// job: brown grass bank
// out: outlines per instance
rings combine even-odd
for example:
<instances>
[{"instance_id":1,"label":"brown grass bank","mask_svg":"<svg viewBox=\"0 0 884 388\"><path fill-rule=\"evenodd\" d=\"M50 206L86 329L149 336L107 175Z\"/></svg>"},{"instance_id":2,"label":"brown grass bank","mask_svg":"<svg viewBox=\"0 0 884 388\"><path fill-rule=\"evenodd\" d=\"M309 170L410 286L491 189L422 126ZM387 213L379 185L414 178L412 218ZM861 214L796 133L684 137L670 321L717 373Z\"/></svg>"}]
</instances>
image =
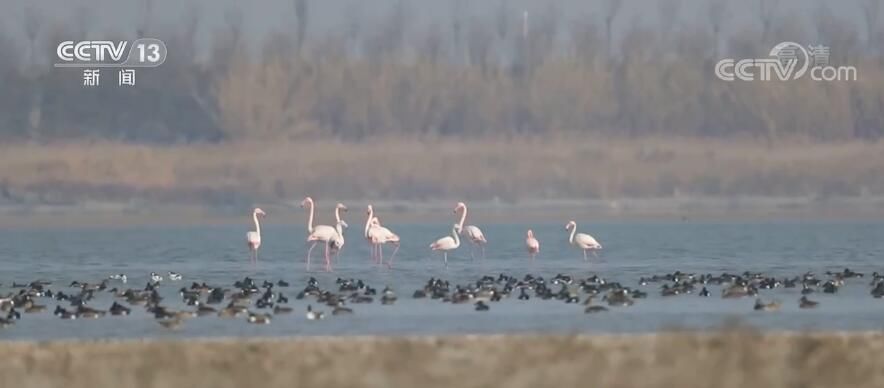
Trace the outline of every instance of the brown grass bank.
<instances>
[{"instance_id":1,"label":"brown grass bank","mask_svg":"<svg viewBox=\"0 0 884 388\"><path fill-rule=\"evenodd\" d=\"M791 142L772 146L749 141L687 138L604 139L591 137L576 139L491 141L417 140L389 139L360 144L327 141L260 143L226 143L213 145L149 146L114 143L39 145L0 145L0 204L73 204L91 201L122 201L145 200L163 204L246 205L250 203L297 200L308 194L324 198L426 201L436 199L500 200L657 198L758 196L765 197L854 198L884 194L884 143L853 142L832 144Z\"/></svg>"},{"instance_id":2,"label":"brown grass bank","mask_svg":"<svg viewBox=\"0 0 884 388\"><path fill-rule=\"evenodd\" d=\"M468 336L429 338L317 338L274 340L203 340L168 342L90 342L0 343L0 386L24 388L54 386L99 388L122 387L300 387L539 387L723 387L884 387L884 369L879 358L884 348L884 335L879 333L833 334L760 334L736 331L712 334L673 333L631 336Z\"/></svg>"}]
</instances>

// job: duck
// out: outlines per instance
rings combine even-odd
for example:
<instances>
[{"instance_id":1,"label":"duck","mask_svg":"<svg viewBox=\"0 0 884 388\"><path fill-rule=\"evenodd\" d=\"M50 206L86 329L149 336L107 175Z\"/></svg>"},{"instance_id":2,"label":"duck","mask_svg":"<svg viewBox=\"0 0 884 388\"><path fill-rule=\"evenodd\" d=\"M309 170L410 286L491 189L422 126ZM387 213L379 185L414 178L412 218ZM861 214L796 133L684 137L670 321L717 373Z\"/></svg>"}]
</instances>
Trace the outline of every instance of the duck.
<instances>
[{"instance_id":1,"label":"duck","mask_svg":"<svg viewBox=\"0 0 884 388\"><path fill-rule=\"evenodd\" d=\"M383 291L383 295L381 298L381 304L386 305L392 305L397 300L397 296L395 294L389 287L385 287Z\"/></svg>"},{"instance_id":2,"label":"duck","mask_svg":"<svg viewBox=\"0 0 884 388\"><path fill-rule=\"evenodd\" d=\"M183 276L180 274L179 273L170 271L169 273L168 271L168 276L169 280L174 281L179 281L183 279Z\"/></svg>"},{"instance_id":3,"label":"duck","mask_svg":"<svg viewBox=\"0 0 884 388\"><path fill-rule=\"evenodd\" d=\"M474 306L476 311L486 311L490 310L490 308L485 302L480 300L481 301L476 302Z\"/></svg>"},{"instance_id":4,"label":"duck","mask_svg":"<svg viewBox=\"0 0 884 388\"><path fill-rule=\"evenodd\" d=\"M172 330L176 330L180 328L183 324L183 320L180 318L172 318L168 319L157 320L157 323L167 329Z\"/></svg>"},{"instance_id":5,"label":"duck","mask_svg":"<svg viewBox=\"0 0 884 388\"><path fill-rule=\"evenodd\" d=\"M819 302L810 300L805 296L802 296L799 301L799 307L803 309L808 309L817 307L819 304Z\"/></svg>"},{"instance_id":6,"label":"duck","mask_svg":"<svg viewBox=\"0 0 884 388\"><path fill-rule=\"evenodd\" d=\"M198 317L208 316L209 315L218 313L216 312L218 311L214 308L200 303L198 305L197 303L197 308L196 313Z\"/></svg>"},{"instance_id":7,"label":"duck","mask_svg":"<svg viewBox=\"0 0 884 388\"><path fill-rule=\"evenodd\" d=\"M339 301L332 311L333 316L334 315L339 315L352 314L353 310L350 308L344 306L344 302L343 301Z\"/></svg>"},{"instance_id":8,"label":"duck","mask_svg":"<svg viewBox=\"0 0 884 388\"><path fill-rule=\"evenodd\" d=\"M761 299L757 298L754 306L754 310L759 311L778 311L782 305L776 301L764 304Z\"/></svg>"},{"instance_id":9,"label":"duck","mask_svg":"<svg viewBox=\"0 0 884 388\"><path fill-rule=\"evenodd\" d=\"M268 314L264 314L250 313L248 318L248 322L254 324L269 324L271 321L271 316Z\"/></svg>"},{"instance_id":10,"label":"duck","mask_svg":"<svg viewBox=\"0 0 884 388\"><path fill-rule=\"evenodd\" d=\"M106 313L105 311L97 310L86 306L80 305L77 309L76 313L79 318L96 319L104 316Z\"/></svg>"},{"instance_id":11,"label":"duck","mask_svg":"<svg viewBox=\"0 0 884 388\"><path fill-rule=\"evenodd\" d=\"M276 303L278 304L281 303L288 303L289 299L280 292L278 295Z\"/></svg>"},{"instance_id":12,"label":"duck","mask_svg":"<svg viewBox=\"0 0 884 388\"><path fill-rule=\"evenodd\" d=\"M128 308L120 304L115 301L111 306L108 311L112 314L110 315L119 316L126 316L130 314L131 310Z\"/></svg>"},{"instance_id":13,"label":"duck","mask_svg":"<svg viewBox=\"0 0 884 388\"><path fill-rule=\"evenodd\" d=\"M154 272L151 272L150 275L150 280L155 283L158 283L162 281L163 279L164 278L160 275Z\"/></svg>"},{"instance_id":14,"label":"duck","mask_svg":"<svg viewBox=\"0 0 884 388\"><path fill-rule=\"evenodd\" d=\"M279 287L289 287L290 285L289 283L281 279L275 284Z\"/></svg>"},{"instance_id":15,"label":"duck","mask_svg":"<svg viewBox=\"0 0 884 388\"><path fill-rule=\"evenodd\" d=\"M3 318L0 318L0 328L5 328L11 326L15 324L14 320L7 319Z\"/></svg>"},{"instance_id":16,"label":"duck","mask_svg":"<svg viewBox=\"0 0 884 388\"><path fill-rule=\"evenodd\" d=\"M294 311L291 307L289 307L276 305L273 309L273 314L277 315L288 314Z\"/></svg>"},{"instance_id":17,"label":"duck","mask_svg":"<svg viewBox=\"0 0 884 388\"><path fill-rule=\"evenodd\" d=\"M320 311L315 311L312 309L312 305L308 305L306 314L306 318L309 320L320 320L324 318L324 313Z\"/></svg>"},{"instance_id":18,"label":"duck","mask_svg":"<svg viewBox=\"0 0 884 388\"><path fill-rule=\"evenodd\" d=\"M74 312L70 312L63 308L59 306L57 306L54 312L54 316L55 315L62 319L71 320L77 319L77 314Z\"/></svg>"},{"instance_id":19,"label":"duck","mask_svg":"<svg viewBox=\"0 0 884 388\"><path fill-rule=\"evenodd\" d=\"M119 274L113 274L108 277L108 279L113 280L117 280L121 282L122 283L127 283L128 279L127 275L121 273Z\"/></svg>"},{"instance_id":20,"label":"duck","mask_svg":"<svg viewBox=\"0 0 884 388\"><path fill-rule=\"evenodd\" d=\"M703 287L699 293L698 295L702 297L709 297L710 293L706 287Z\"/></svg>"}]
</instances>

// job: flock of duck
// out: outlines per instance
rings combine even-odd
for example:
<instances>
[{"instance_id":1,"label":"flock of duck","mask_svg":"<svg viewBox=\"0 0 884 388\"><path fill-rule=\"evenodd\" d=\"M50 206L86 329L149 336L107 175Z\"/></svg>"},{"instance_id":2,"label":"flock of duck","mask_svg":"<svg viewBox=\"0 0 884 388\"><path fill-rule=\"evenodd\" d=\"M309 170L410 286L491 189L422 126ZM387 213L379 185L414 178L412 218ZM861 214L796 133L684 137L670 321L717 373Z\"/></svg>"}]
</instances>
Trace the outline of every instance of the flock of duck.
<instances>
[{"instance_id":1,"label":"flock of duck","mask_svg":"<svg viewBox=\"0 0 884 388\"><path fill-rule=\"evenodd\" d=\"M305 259L309 269L312 251L319 242L325 244L325 269L330 272L332 268L331 256L339 254L345 243L345 229L349 227L342 217L342 213L347 212L349 208L340 202L334 208L335 226L314 224L315 202L311 197L306 197L301 203L301 207L308 210L307 229L307 242L311 244ZM474 225L465 225L468 211L465 202L457 202L453 212L461 218L452 225L451 235L440 238L429 245L430 250L443 252L444 264L448 264L448 252L457 249L461 244L460 235L471 243L470 256L474 258L476 248L480 249L484 258L485 246L488 241L481 229ZM373 207L370 203L367 207L367 216L363 236L371 246L372 260L379 264L385 264L391 267L401 242L400 237L381 224L379 217L375 216ZM575 221L569 221L564 228L570 233L569 244L583 251L584 261L588 252L595 253L603 247L594 237L585 233L577 233L577 225ZM260 219L266 217L266 211L256 207L252 214L255 230L247 232L246 241L249 248L252 261L257 261L259 249L262 243ZM526 231L525 249L533 260L540 251L540 242L534 235L533 230ZM394 250L386 263L384 263L383 248L386 244L394 245Z\"/></svg>"},{"instance_id":2,"label":"flock of duck","mask_svg":"<svg viewBox=\"0 0 884 388\"><path fill-rule=\"evenodd\" d=\"M26 316L51 311L47 304L54 304L53 314L62 320L98 319L110 316L128 316L136 308L143 309L145 316L153 317L159 325L168 329L179 329L190 318L213 316L228 319L241 319L251 324L269 324L276 316L295 312L286 294L291 285L285 281L257 281L248 277L233 282L232 286L210 285L204 282L192 282L189 287L169 284L183 284L183 275L169 271L166 279L158 273L151 273L144 288L127 288L128 275L116 274L97 282L74 281L64 290L52 290L53 282L39 279L28 283L11 283L12 292L0 298L0 326L7 327ZM760 291L781 288L801 288L798 306L803 309L816 308L820 303L809 298L816 292L835 294L848 282L863 278L864 274L845 269L839 272L827 272L822 278L810 272L792 277L778 278L754 272L711 274L697 274L680 272L642 277L632 286L594 275L582 279L561 273L549 278L530 274L519 277L504 274L483 276L463 284L454 284L442 278L430 278L424 285L411 293L411 298L470 305L477 311L489 311L493 303L515 298L521 303L531 300L576 304L587 314L608 312L610 308L628 307L654 293L662 298L692 295L711 297L713 293L710 288L716 287L720 298L755 298L754 310L775 312L783 305L777 300L765 302L759 297ZM391 307L400 299L389 285L380 291L359 279L336 279L333 285L325 288L315 277L310 277L303 288L290 293L295 300L306 300L308 306L301 312L308 321L322 320L328 316L322 309L329 309L332 316L354 314L354 305L378 302ZM875 298L884 298L884 275L874 272L871 277L869 294ZM105 309L94 307L100 293L110 294L114 301ZM161 288L169 291L177 289L178 297L168 302L160 293Z\"/></svg>"}]
</instances>

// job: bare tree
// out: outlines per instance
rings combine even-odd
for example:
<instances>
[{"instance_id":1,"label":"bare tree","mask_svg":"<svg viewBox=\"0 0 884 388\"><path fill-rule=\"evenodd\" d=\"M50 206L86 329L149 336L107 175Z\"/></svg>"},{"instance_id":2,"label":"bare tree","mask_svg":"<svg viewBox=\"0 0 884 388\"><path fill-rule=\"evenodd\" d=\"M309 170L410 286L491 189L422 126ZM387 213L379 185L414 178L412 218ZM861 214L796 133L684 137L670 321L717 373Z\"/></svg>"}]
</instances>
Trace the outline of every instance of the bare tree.
<instances>
[{"instance_id":1,"label":"bare tree","mask_svg":"<svg viewBox=\"0 0 884 388\"><path fill-rule=\"evenodd\" d=\"M493 43L493 34L485 23L477 19L473 19L470 24L468 34L468 51L470 64L481 68L482 72L486 71L487 63Z\"/></svg>"},{"instance_id":2,"label":"bare tree","mask_svg":"<svg viewBox=\"0 0 884 388\"><path fill-rule=\"evenodd\" d=\"M153 9L153 0L142 0L143 7L143 11L142 18L136 31L136 37L139 38L145 37L149 32L148 30L151 18L151 14Z\"/></svg>"},{"instance_id":3,"label":"bare tree","mask_svg":"<svg viewBox=\"0 0 884 388\"><path fill-rule=\"evenodd\" d=\"M27 7L24 11L24 18L23 22L26 36L29 46L28 67L33 67L36 62L36 40L41 28L41 17L38 11L31 7Z\"/></svg>"},{"instance_id":4,"label":"bare tree","mask_svg":"<svg viewBox=\"0 0 884 388\"><path fill-rule=\"evenodd\" d=\"M294 0L294 6L296 21L297 23L296 52L300 55L304 43L306 38L309 16L309 0Z\"/></svg>"},{"instance_id":5,"label":"bare tree","mask_svg":"<svg viewBox=\"0 0 884 388\"><path fill-rule=\"evenodd\" d=\"M606 37L606 53L609 60L613 59L612 30L613 23L617 16L622 6L622 0L607 0L605 12L604 16Z\"/></svg>"},{"instance_id":6,"label":"bare tree","mask_svg":"<svg viewBox=\"0 0 884 388\"><path fill-rule=\"evenodd\" d=\"M501 0L499 4L497 13L496 18L496 31L499 39L504 41L508 38L510 26L510 13L507 0Z\"/></svg>"},{"instance_id":7,"label":"bare tree","mask_svg":"<svg viewBox=\"0 0 884 388\"><path fill-rule=\"evenodd\" d=\"M759 0L759 18L762 30L762 44L768 44L769 42L770 35L776 15L779 2L779 0Z\"/></svg>"},{"instance_id":8,"label":"bare tree","mask_svg":"<svg viewBox=\"0 0 884 388\"><path fill-rule=\"evenodd\" d=\"M880 16L881 0L864 0L861 5L865 19L866 32L867 46L867 50L873 51L877 51L878 33Z\"/></svg>"},{"instance_id":9,"label":"bare tree","mask_svg":"<svg viewBox=\"0 0 884 388\"><path fill-rule=\"evenodd\" d=\"M708 8L708 13L709 21L711 25L713 42L712 43L712 57L714 60L718 60L720 54L719 52L721 33L724 21L724 17L727 11L727 3L723 0L710 0Z\"/></svg>"}]
</instances>

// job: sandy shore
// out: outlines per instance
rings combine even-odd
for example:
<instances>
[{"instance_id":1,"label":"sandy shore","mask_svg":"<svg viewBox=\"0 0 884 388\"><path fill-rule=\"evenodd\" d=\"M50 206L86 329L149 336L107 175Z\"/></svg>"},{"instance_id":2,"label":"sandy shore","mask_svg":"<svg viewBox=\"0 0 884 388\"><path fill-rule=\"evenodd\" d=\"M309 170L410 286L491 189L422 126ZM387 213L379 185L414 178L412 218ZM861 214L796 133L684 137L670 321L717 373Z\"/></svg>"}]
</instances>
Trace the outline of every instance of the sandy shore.
<instances>
[{"instance_id":1,"label":"sandy shore","mask_svg":"<svg viewBox=\"0 0 884 388\"><path fill-rule=\"evenodd\" d=\"M283 339L89 342L9 342L0 344L0 386L21 388L63 386L70 388L137 387L382 387L627 387L827 387L884 387L884 368L878 358L884 349L884 333L761 334L740 330L706 334L674 333L628 336L504 336L299 338Z\"/></svg>"}]
</instances>

